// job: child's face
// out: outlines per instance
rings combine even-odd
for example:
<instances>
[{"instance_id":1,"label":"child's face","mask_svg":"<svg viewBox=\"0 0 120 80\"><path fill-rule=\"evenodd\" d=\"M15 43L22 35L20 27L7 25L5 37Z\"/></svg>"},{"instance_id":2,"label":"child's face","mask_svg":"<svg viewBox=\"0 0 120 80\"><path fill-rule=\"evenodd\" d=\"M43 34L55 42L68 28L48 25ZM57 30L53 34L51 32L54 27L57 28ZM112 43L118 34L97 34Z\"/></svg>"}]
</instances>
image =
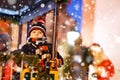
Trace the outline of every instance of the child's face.
<instances>
[{"instance_id":1,"label":"child's face","mask_svg":"<svg viewBox=\"0 0 120 80\"><path fill-rule=\"evenodd\" d=\"M44 36L43 32L40 30L33 30L32 32L31 30L30 37L33 38L43 38Z\"/></svg>"}]
</instances>

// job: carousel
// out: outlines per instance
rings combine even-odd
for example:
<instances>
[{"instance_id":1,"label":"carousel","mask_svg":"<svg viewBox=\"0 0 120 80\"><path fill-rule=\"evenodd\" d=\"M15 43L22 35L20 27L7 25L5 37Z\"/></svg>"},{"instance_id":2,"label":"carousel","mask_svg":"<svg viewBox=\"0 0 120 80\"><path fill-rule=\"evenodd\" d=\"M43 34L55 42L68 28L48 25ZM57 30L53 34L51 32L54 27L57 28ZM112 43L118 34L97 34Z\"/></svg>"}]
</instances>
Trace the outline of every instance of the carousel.
<instances>
[{"instance_id":1,"label":"carousel","mask_svg":"<svg viewBox=\"0 0 120 80\"><path fill-rule=\"evenodd\" d=\"M56 40L57 28L56 24L57 20L57 7L59 3L64 3L65 1L44 0L4 0L2 0L4 1L0 2L0 80L58 80L58 68L61 67L62 63L61 60L58 59L56 55ZM27 55L22 51L21 50L21 46L22 46L26 43L27 43L28 30L30 29L31 25L35 23L40 22L44 25L46 25L46 18L47 14L52 14L52 16L51 18L53 22L52 27L52 34L51 32L52 38L48 38L48 41L52 43L52 50L51 55L48 57L44 56L45 62L41 62L44 61L43 58L40 58L36 55ZM45 48L46 50L46 47L42 47L43 49ZM51 56L52 54L52 57L50 57Z\"/></svg>"}]
</instances>

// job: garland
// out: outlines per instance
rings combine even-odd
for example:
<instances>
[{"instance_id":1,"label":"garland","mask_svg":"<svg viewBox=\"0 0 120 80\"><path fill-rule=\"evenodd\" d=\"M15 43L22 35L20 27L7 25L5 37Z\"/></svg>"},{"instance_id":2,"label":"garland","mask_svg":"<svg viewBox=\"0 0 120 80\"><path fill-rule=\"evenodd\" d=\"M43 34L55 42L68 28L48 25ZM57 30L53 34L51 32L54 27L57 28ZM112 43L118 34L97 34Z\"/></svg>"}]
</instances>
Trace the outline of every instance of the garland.
<instances>
[{"instance_id":1,"label":"garland","mask_svg":"<svg viewBox=\"0 0 120 80\"><path fill-rule=\"evenodd\" d=\"M0 63L6 63L9 58L10 60L10 55L5 55L4 53L0 53Z\"/></svg>"},{"instance_id":2,"label":"garland","mask_svg":"<svg viewBox=\"0 0 120 80\"><path fill-rule=\"evenodd\" d=\"M1 16L0 14L0 20L6 21L5 22L9 20L12 24L13 23L18 24L19 22L19 17L16 17L4 15Z\"/></svg>"},{"instance_id":3,"label":"garland","mask_svg":"<svg viewBox=\"0 0 120 80\"><path fill-rule=\"evenodd\" d=\"M12 52L8 55L4 53L0 52L0 65L1 65L7 62L10 58L14 56L14 58L13 58L16 64L20 66L21 66L22 59L24 61L22 62L27 62L29 70L30 69L32 69L32 68L36 70L34 71L38 71L37 76L37 80L41 80L42 78L49 79L50 79L50 74L49 76L48 72L44 71L43 70L41 66L40 65L39 61L39 57L35 55L27 55L22 52L17 51L13 51L15 52Z\"/></svg>"}]
</instances>

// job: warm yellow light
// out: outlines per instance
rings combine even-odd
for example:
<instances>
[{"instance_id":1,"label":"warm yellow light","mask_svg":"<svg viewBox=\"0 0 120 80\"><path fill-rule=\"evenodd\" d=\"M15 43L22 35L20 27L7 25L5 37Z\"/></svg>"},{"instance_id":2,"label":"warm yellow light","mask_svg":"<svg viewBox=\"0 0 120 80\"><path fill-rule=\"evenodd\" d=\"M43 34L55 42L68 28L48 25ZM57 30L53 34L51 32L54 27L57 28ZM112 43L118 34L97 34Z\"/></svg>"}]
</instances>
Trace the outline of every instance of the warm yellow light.
<instances>
[{"instance_id":1,"label":"warm yellow light","mask_svg":"<svg viewBox=\"0 0 120 80\"><path fill-rule=\"evenodd\" d=\"M72 46L74 46L74 42L80 35L80 33L75 31L69 31L67 34L67 39L68 43Z\"/></svg>"}]
</instances>

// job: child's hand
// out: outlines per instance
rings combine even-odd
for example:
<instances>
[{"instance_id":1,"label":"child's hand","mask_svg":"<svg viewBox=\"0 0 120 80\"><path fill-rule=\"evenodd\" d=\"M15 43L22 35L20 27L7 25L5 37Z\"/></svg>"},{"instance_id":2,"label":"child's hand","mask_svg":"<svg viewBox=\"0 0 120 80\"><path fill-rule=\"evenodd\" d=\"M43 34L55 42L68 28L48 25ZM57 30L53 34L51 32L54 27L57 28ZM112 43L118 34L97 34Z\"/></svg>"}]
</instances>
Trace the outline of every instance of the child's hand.
<instances>
[{"instance_id":1,"label":"child's hand","mask_svg":"<svg viewBox=\"0 0 120 80\"><path fill-rule=\"evenodd\" d=\"M19 72L23 69L22 68L17 66L17 64L15 64L13 68L15 70L13 71Z\"/></svg>"},{"instance_id":2,"label":"child's hand","mask_svg":"<svg viewBox=\"0 0 120 80\"><path fill-rule=\"evenodd\" d=\"M107 75L107 73L104 67L98 67L98 71L100 76L102 77L106 77Z\"/></svg>"},{"instance_id":3,"label":"child's hand","mask_svg":"<svg viewBox=\"0 0 120 80\"><path fill-rule=\"evenodd\" d=\"M41 54L41 53L40 49L36 49L36 55Z\"/></svg>"}]
</instances>

